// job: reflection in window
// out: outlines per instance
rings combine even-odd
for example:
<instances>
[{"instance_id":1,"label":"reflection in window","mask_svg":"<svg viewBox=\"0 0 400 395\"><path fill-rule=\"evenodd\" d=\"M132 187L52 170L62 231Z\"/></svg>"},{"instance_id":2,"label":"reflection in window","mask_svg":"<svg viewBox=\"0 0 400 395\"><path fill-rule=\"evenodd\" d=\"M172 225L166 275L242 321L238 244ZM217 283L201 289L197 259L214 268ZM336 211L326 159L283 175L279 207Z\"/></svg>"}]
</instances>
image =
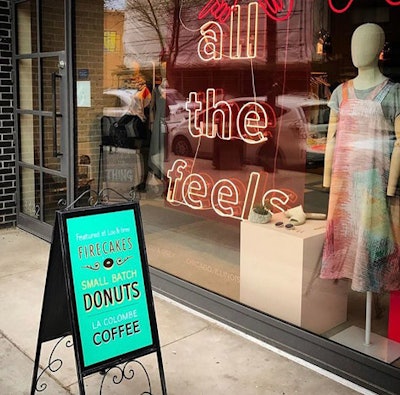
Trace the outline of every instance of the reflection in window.
<instances>
[{"instance_id":1,"label":"reflection in window","mask_svg":"<svg viewBox=\"0 0 400 395\"><path fill-rule=\"evenodd\" d=\"M114 52L119 51L120 47L121 39L120 35L116 32L109 31L105 31L104 34L104 51L107 52Z\"/></svg>"},{"instance_id":2,"label":"reflection in window","mask_svg":"<svg viewBox=\"0 0 400 395\"><path fill-rule=\"evenodd\" d=\"M225 20L203 1L181 4L152 1L154 15L144 5L147 1L126 1L126 8L105 9L103 107L100 119L102 148L99 187L114 185L126 195L140 197L150 264L178 277L328 337L355 323L364 306L356 293L348 292L345 279L336 287L319 279L317 263L320 251L309 250L295 255L314 257L303 267L303 261L284 273L298 273L298 294L276 309L267 302L280 293L279 265L274 262L288 247L275 248L279 241L270 244L276 235L289 236L301 242L307 239L306 231L316 231L321 249L326 223L311 220L292 228L278 228L273 225L278 217L285 223L291 220L284 213L296 207L303 213L327 214L329 193L322 185L330 110L328 104L333 90L340 82L355 77L348 45L344 38L350 36L355 21L347 14L333 14L326 0L281 2L282 10L274 18L257 2L238 2L236 7L226 9ZM253 206L266 203L274 213L273 222L260 228L249 223L248 216ZM321 301L331 307L325 317L314 318L306 315ZM333 46L327 51L317 51L320 33L329 31ZM292 312L291 305L311 301L308 311ZM268 278L277 288L275 294L266 296ZM269 263L259 245L268 245ZM254 262L260 258L260 273L256 274ZM148 101L138 93L149 90ZM382 303L383 298L377 298L376 304ZM143 178L140 188L136 181ZM378 332L384 334L384 324Z\"/></svg>"}]
</instances>

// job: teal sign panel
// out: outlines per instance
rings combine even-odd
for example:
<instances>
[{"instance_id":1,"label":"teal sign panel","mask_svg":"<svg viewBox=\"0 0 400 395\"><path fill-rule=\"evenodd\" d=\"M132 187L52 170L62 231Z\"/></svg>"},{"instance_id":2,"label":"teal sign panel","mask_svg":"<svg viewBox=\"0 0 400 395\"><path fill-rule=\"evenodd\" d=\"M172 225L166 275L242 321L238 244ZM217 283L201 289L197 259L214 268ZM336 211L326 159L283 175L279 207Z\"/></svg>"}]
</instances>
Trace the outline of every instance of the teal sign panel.
<instances>
[{"instance_id":1,"label":"teal sign panel","mask_svg":"<svg viewBox=\"0 0 400 395\"><path fill-rule=\"evenodd\" d=\"M84 368L153 345L153 337L144 277L134 210L128 209L66 218L66 229L71 268L72 282Z\"/></svg>"}]
</instances>

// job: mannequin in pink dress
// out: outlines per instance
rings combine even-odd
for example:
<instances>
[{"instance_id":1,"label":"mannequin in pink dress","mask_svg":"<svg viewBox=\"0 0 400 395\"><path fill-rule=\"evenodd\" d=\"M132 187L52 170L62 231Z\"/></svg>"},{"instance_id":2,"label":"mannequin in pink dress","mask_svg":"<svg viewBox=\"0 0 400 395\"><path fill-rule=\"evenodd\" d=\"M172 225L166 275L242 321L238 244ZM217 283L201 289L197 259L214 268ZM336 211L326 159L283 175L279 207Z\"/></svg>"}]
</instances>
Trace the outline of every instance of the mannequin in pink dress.
<instances>
[{"instance_id":1,"label":"mannequin in pink dress","mask_svg":"<svg viewBox=\"0 0 400 395\"><path fill-rule=\"evenodd\" d=\"M383 47L385 38L383 30L376 24L368 23L358 27L353 34L351 44L352 62L359 72L355 78L341 85L334 91L330 102L331 112L326 147L323 186L330 188L327 229L322 262L321 278L330 279L350 278L353 291L367 292L367 325L369 321L371 297L372 292L382 292L400 289L400 220L398 215L400 200L399 190L400 166L400 85L392 82L380 72L378 65L379 55Z\"/></svg>"},{"instance_id":2,"label":"mannequin in pink dress","mask_svg":"<svg viewBox=\"0 0 400 395\"><path fill-rule=\"evenodd\" d=\"M330 188L327 237L325 245L321 278L352 278L352 289L359 291L369 291L378 292L388 290L400 289L399 242L397 235L399 226L398 218L393 218L388 196L394 196L393 202L398 203L398 184L400 173L400 88L381 73L378 66L378 57L384 43L384 32L378 25L367 23L356 29L352 38L352 60L358 71L357 77L339 86L332 95L330 120L327 139L323 185Z\"/></svg>"}]
</instances>

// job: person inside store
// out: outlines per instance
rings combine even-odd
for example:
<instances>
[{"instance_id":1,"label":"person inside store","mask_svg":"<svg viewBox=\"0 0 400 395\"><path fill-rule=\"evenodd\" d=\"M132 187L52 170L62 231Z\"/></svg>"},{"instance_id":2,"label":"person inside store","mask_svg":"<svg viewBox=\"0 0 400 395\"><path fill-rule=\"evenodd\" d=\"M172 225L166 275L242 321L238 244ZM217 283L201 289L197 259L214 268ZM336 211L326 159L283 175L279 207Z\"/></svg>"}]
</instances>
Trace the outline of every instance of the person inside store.
<instances>
[{"instance_id":1,"label":"person inside store","mask_svg":"<svg viewBox=\"0 0 400 395\"><path fill-rule=\"evenodd\" d=\"M166 91L168 84L166 78L162 79L161 76L156 76L155 82L155 86L152 92L152 97L150 107L150 124L151 134L149 158L149 168L152 174L159 179L163 179L164 173L165 146L166 134L166 118L168 110L168 106L166 104Z\"/></svg>"},{"instance_id":2,"label":"person inside store","mask_svg":"<svg viewBox=\"0 0 400 395\"><path fill-rule=\"evenodd\" d=\"M384 47L385 37L383 29L377 24L367 23L358 27L352 35L351 46L352 61L358 72L355 78L339 85L332 94L329 104L331 110L326 147L323 186L330 189L326 235L320 277L327 279L335 279L346 278L351 279L351 289L361 292L382 292L400 289L400 190L399 186L400 170L400 84L393 82L379 70L379 55Z\"/></svg>"},{"instance_id":3,"label":"person inside store","mask_svg":"<svg viewBox=\"0 0 400 395\"><path fill-rule=\"evenodd\" d=\"M165 150L167 135L166 117L168 116L168 108L166 99L168 83L166 79L156 75L154 87L152 91L151 102L149 107L150 139L148 157L148 171L145 180L145 185L147 197L153 198L161 196L164 192L164 172Z\"/></svg>"},{"instance_id":4,"label":"person inside store","mask_svg":"<svg viewBox=\"0 0 400 395\"><path fill-rule=\"evenodd\" d=\"M151 93L146 84L146 81L143 76L139 74L132 79L132 88L137 91L132 96L130 105L129 105L127 113L122 116L118 121L114 123L114 128L118 131L124 134L126 125L131 121L133 121L134 128L137 138L142 139L146 139L147 135L145 110L149 105L151 101Z\"/></svg>"},{"instance_id":5,"label":"person inside store","mask_svg":"<svg viewBox=\"0 0 400 395\"><path fill-rule=\"evenodd\" d=\"M149 146L150 134L148 122L148 114L152 96L150 90L147 86L145 78L139 73L138 73L133 77L131 85L135 92L132 96L128 110L118 121L113 124L114 129L112 134L115 145L126 148L139 148L143 158L144 164L143 168L144 172L143 177L143 182L136 188L140 191L144 191L146 187L146 181L148 170L147 166ZM133 144L129 141L126 126L131 121L135 133L134 142Z\"/></svg>"}]
</instances>

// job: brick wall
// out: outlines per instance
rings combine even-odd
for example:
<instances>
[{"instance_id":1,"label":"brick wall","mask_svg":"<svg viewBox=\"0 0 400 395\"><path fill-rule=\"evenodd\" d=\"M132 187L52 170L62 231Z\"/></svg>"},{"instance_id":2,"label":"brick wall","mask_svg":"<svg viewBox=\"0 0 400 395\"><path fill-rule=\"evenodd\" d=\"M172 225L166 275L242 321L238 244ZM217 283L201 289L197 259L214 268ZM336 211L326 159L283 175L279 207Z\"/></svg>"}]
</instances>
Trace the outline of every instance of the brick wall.
<instances>
[{"instance_id":1,"label":"brick wall","mask_svg":"<svg viewBox=\"0 0 400 395\"><path fill-rule=\"evenodd\" d=\"M10 8L10 1L0 1L0 228L10 226L15 226L16 222L16 203L15 199L16 185L15 149L14 142L13 113L13 98L11 73L12 69L11 50L11 31Z\"/></svg>"},{"instance_id":2,"label":"brick wall","mask_svg":"<svg viewBox=\"0 0 400 395\"><path fill-rule=\"evenodd\" d=\"M97 186L99 157L99 147L101 143L101 119L103 111L103 67L104 45L104 15L103 0L80 0L75 6L76 14L76 70L83 69L88 70L89 76L87 80L91 82L91 107L78 107L76 111L77 119L77 161L83 155L87 155L90 159L92 167L92 177L94 181L91 184L91 188L96 190ZM81 80L78 73L77 81Z\"/></svg>"}]
</instances>

